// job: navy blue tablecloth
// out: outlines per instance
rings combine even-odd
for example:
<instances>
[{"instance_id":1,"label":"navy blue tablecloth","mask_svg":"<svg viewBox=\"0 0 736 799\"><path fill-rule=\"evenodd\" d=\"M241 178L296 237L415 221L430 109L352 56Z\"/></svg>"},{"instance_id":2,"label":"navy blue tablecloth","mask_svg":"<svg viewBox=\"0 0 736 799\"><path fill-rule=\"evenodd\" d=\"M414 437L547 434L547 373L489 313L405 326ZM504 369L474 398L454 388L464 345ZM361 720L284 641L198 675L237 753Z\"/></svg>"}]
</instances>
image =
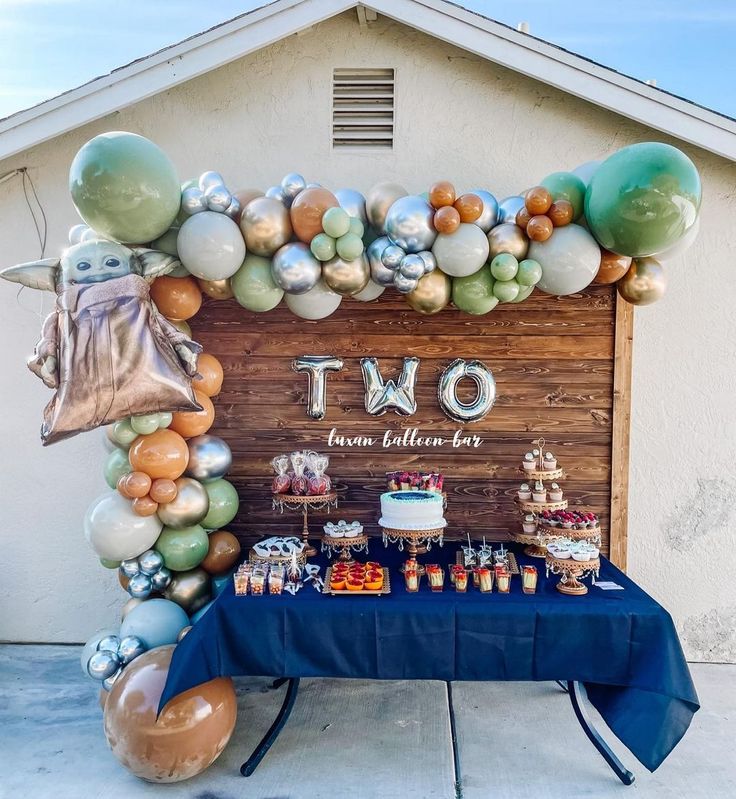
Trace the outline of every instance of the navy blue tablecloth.
<instances>
[{"instance_id":1,"label":"navy blue tablecloth","mask_svg":"<svg viewBox=\"0 0 736 799\"><path fill-rule=\"evenodd\" d=\"M648 769L655 770L683 736L700 704L670 615L609 561L602 559L601 580L612 580L624 587L624 591L605 591L592 585L587 596L565 596L554 588L560 577L544 578L544 562L517 554L518 563L534 563L540 571L537 594L523 595L519 576L513 577L511 594L482 594L471 586L467 594L456 594L448 580L444 593L431 593L423 577L420 593L407 593L398 567L406 554L372 541L369 558L391 567L391 595L382 596L322 596L309 585L294 596L235 597L232 582L176 648L160 706L182 691L219 676L315 677L385 679L582 681L586 686L589 698L614 733ZM450 543L423 556L424 562L453 563L458 544Z\"/></svg>"}]
</instances>

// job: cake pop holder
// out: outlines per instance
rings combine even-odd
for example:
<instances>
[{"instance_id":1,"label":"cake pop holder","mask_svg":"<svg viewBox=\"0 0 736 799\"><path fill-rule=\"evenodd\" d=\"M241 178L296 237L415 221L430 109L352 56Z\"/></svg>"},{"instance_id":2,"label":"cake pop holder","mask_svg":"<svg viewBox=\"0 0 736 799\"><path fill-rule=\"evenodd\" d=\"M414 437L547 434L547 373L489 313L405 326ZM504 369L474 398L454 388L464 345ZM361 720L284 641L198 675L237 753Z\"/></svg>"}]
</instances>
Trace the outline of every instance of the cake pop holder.
<instances>
[{"instance_id":1,"label":"cake pop holder","mask_svg":"<svg viewBox=\"0 0 736 799\"><path fill-rule=\"evenodd\" d=\"M304 495L272 494L272 507L283 514L285 508L290 511L301 511L303 519L302 540L305 547L304 552L307 557L311 557L317 554L316 550L309 542L308 514L310 510L315 511L326 509L329 514L331 507L337 507L338 502L336 492L332 492L322 495Z\"/></svg>"},{"instance_id":2,"label":"cake pop holder","mask_svg":"<svg viewBox=\"0 0 736 799\"><path fill-rule=\"evenodd\" d=\"M558 558L547 552L546 559L546 574L561 575L561 581L556 585L557 590L566 595L577 596L588 594L589 588L580 581L593 573L598 576L600 568L600 559L596 558L585 561L578 561L571 558Z\"/></svg>"},{"instance_id":3,"label":"cake pop holder","mask_svg":"<svg viewBox=\"0 0 736 799\"><path fill-rule=\"evenodd\" d=\"M369 539L367 535L348 537L335 537L326 535L321 538L321 551L327 554L327 558L332 558L333 555L337 555L337 562L342 562L350 564L354 562L352 552L358 553L363 551L367 556Z\"/></svg>"},{"instance_id":4,"label":"cake pop holder","mask_svg":"<svg viewBox=\"0 0 736 799\"><path fill-rule=\"evenodd\" d=\"M430 550L433 542L442 547L444 538L444 528L438 528L426 530L410 530L382 527L383 544L387 547L389 543L398 545L399 551L403 551L405 547L410 558L416 560L418 554L424 554ZM424 567L418 563L418 574L424 574ZM403 564L401 569L403 573Z\"/></svg>"}]
</instances>

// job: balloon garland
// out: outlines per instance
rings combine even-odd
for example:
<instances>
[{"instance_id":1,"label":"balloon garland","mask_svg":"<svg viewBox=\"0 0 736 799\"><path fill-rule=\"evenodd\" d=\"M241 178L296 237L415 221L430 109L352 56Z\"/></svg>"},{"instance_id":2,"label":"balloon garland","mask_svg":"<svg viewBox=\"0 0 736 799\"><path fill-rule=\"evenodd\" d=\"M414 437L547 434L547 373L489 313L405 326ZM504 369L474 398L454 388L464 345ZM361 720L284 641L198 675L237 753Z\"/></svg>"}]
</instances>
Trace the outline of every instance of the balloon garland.
<instances>
[{"instance_id":1,"label":"balloon garland","mask_svg":"<svg viewBox=\"0 0 736 799\"><path fill-rule=\"evenodd\" d=\"M575 295L593 282L616 285L620 298L637 306L660 300L667 285L662 262L680 256L696 237L702 188L697 170L688 157L670 145L653 142L627 146L602 162L589 162L570 172L555 172L524 193L498 201L486 188L459 194L449 181L437 181L423 194L413 195L396 182L378 183L364 195L353 189L331 191L292 172L264 192L250 188L231 192L220 173L210 171L180 185L172 162L153 142L132 133L110 132L91 139L76 154L68 177L72 199L85 224L71 228L68 248L58 260L32 262L1 271L0 277L57 294L57 303L28 366L56 393L45 412L42 435L45 444L104 424L110 451L103 471L110 490L91 504L84 521L85 535L104 567L115 570L127 594L121 627L98 631L83 648L81 668L106 689L105 730L116 756L139 777L163 781L186 779L207 767L220 754L234 727L236 702L230 681L216 680L176 698L158 722L155 716L173 649L227 583L240 554L240 543L225 528L238 512L238 494L225 477L233 460L227 442L209 433L223 379L222 365L192 340L188 322L200 310L203 294L216 301L232 299L251 312L266 313L282 302L301 319L321 320L335 311L345 297L370 303L391 286L420 314L436 314L452 303L461 313L487 314L500 304L524 302L536 289L555 295ZM448 377L448 387L470 375L480 387L476 407L454 405L454 419L487 412L496 397L493 379L482 364L457 360ZM391 393L375 374L372 397L378 410L391 406L411 413L411 398L394 385ZM316 363L301 359L295 368L323 381L324 369L340 368L339 359ZM78 339L79 319L94 305L97 322L86 339ZM318 419L325 415L323 396L308 413ZM87 350L111 356L97 358L88 376ZM372 375L371 359L363 359L362 369Z\"/></svg>"}]
</instances>

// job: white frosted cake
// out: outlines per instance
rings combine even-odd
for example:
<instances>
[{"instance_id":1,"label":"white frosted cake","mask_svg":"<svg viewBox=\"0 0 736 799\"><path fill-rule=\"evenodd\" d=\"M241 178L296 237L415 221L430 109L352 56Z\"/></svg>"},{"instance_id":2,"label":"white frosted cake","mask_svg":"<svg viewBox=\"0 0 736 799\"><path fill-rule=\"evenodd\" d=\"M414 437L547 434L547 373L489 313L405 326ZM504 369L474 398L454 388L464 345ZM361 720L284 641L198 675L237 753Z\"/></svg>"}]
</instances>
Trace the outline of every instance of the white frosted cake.
<instances>
[{"instance_id":1,"label":"white frosted cake","mask_svg":"<svg viewBox=\"0 0 736 799\"><path fill-rule=\"evenodd\" d=\"M378 522L382 527L400 530L431 530L443 528L447 525L443 513L443 499L441 494L437 492L416 490L385 492L381 496L381 517Z\"/></svg>"}]
</instances>

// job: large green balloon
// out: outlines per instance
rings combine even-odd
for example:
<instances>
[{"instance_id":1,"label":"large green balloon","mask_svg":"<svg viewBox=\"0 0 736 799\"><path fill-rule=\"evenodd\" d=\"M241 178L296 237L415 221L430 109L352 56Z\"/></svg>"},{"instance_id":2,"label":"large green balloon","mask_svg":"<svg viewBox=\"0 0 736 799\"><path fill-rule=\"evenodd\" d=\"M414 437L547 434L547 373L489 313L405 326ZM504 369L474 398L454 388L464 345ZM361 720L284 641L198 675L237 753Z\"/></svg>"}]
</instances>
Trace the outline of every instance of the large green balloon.
<instances>
[{"instance_id":1,"label":"large green balloon","mask_svg":"<svg viewBox=\"0 0 736 799\"><path fill-rule=\"evenodd\" d=\"M276 307L283 297L284 291L275 282L272 276L270 259L248 253L241 267L230 279L230 284L235 298L239 304L249 310L257 312L264 312L269 311Z\"/></svg>"},{"instance_id":2,"label":"large green balloon","mask_svg":"<svg viewBox=\"0 0 736 799\"><path fill-rule=\"evenodd\" d=\"M111 489L115 489L120 478L124 475L132 471L132 467L129 461L128 454L126 450L116 447L109 454L106 461L103 472L105 481Z\"/></svg>"},{"instance_id":3,"label":"large green balloon","mask_svg":"<svg viewBox=\"0 0 736 799\"><path fill-rule=\"evenodd\" d=\"M586 187L585 183L578 176L571 172L555 172L544 178L541 185L548 189L554 201L561 199L566 199L573 205L573 219L578 219L583 212Z\"/></svg>"},{"instance_id":4,"label":"large green balloon","mask_svg":"<svg viewBox=\"0 0 736 799\"><path fill-rule=\"evenodd\" d=\"M177 216L180 204L180 186L173 164L159 147L144 137L131 133L118 131L101 134L88 141L77 153L70 168L69 186L73 201L82 219L97 232L106 237L123 242L149 242L164 234Z\"/></svg>"},{"instance_id":5,"label":"large green balloon","mask_svg":"<svg viewBox=\"0 0 736 799\"><path fill-rule=\"evenodd\" d=\"M486 267L473 274L463 277L456 277L452 279L452 302L460 310L470 314L479 315L488 313L495 308L499 301L493 294L493 287L494 281L489 269Z\"/></svg>"},{"instance_id":6,"label":"large green balloon","mask_svg":"<svg viewBox=\"0 0 736 799\"><path fill-rule=\"evenodd\" d=\"M163 558L166 568L176 571L187 571L199 565L208 553L209 541L207 534L201 525L195 525L179 529L164 527L154 545L154 549L158 551Z\"/></svg>"},{"instance_id":7,"label":"large green balloon","mask_svg":"<svg viewBox=\"0 0 736 799\"><path fill-rule=\"evenodd\" d=\"M226 480L220 479L203 485L209 496L210 501L208 514L200 523L206 530L218 529L230 523L237 513L239 505L239 500L237 492L233 485Z\"/></svg>"},{"instance_id":8,"label":"large green balloon","mask_svg":"<svg viewBox=\"0 0 736 799\"><path fill-rule=\"evenodd\" d=\"M701 200L701 183L696 167L686 155L676 148L666 144L652 142L628 146L606 159L595 172L588 187L585 200L585 212L590 229L601 246L619 254L637 257L655 254L672 246L695 224Z\"/></svg>"}]
</instances>

